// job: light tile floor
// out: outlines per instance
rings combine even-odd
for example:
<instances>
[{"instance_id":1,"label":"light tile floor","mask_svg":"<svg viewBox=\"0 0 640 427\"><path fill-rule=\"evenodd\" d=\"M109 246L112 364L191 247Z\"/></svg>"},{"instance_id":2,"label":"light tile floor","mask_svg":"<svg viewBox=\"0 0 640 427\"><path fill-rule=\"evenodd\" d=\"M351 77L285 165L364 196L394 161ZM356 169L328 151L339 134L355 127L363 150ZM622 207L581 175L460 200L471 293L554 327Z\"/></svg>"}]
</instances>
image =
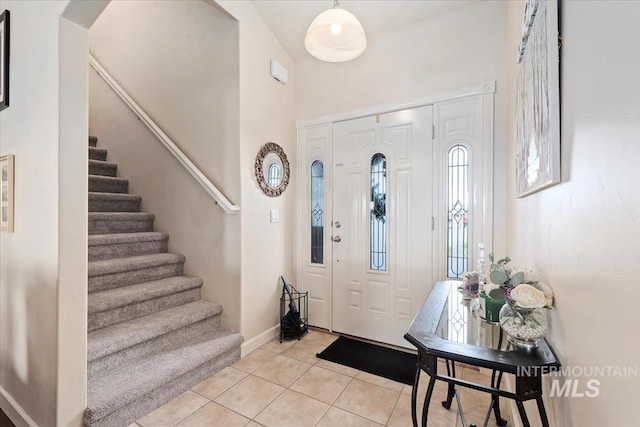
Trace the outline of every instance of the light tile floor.
<instances>
[{"instance_id":1,"label":"light tile floor","mask_svg":"<svg viewBox=\"0 0 640 427\"><path fill-rule=\"evenodd\" d=\"M281 342L275 339L139 420L129 427L152 427L169 426L192 427L200 426L215 427L253 426L304 427L366 427L372 426L411 427L410 397L412 388L406 385L317 358L316 354L328 346L337 336L313 330L299 340ZM449 411L439 404L446 397L446 384L437 381L429 412L429 426L442 427L462 426L455 401ZM470 389L462 389L461 398L467 424L474 423L481 427L490 399L489 395ZM489 384L489 374L470 367L458 367L456 374L462 378ZM507 402L503 401L503 417L508 420L508 426L513 426ZM427 378L425 374L419 392L419 403L425 398ZM496 426L493 417L488 425Z\"/></svg>"}]
</instances>

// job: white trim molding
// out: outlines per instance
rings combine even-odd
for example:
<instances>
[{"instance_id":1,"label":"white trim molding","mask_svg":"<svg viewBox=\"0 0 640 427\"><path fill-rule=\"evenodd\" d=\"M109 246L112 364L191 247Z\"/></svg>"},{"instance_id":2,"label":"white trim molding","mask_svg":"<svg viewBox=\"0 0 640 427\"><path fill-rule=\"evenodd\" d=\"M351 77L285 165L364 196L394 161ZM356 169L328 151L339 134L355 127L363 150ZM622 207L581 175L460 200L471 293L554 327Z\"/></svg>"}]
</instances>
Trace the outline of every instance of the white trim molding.
<instances>
[{"instance_id":1,"label":"white trim molding","mask_svg":"<svg viewBox=\"0 0 640 427\"><path fill-rule=\"evenodd\" d=\"M280 325L278 324L263 332L257 336L249 340L242 343L241 348L241 357L244 357L253 351L259 348L268 342L272 339L278 336L279 332Z\"/></svg>"},{"instance_id":2,"label":"white trim molding","mask_svg":"<svg viewBox=\"0 0 640 427\"><path fill-rule=\"evenodd\" d=\"M333 115L321 117L314 119L304 119L296 121L296 128L298 129L321 124L332 123L380 114L415 108L433 104L440 102L453 100L470 96L492 94L496 92L496 82L493 80L466 87L431 95L427 97L409 102L400 104L390 104L374 107Z\"/></svg>"},{"instance_id":3,"label":"white trim molding","mask_svg":"<svg viewBox=\"0 0 640 427\"><path fill-rule=\"evenodd\" d=\"M0 386L0 407L17 427L39 427L30 417L27 413L13 398L4 388Z\"/></svg>"},{"instance_id":4,"label":"white trim molding","mask_svg":"<svg viewBox=\"0 0 640 427\"><path fill-rule=\"evenodd\" d=\"M104 68L96 59L92 54L89 54L89 63L111 88L164 145L169 151L184 167L227 214L235 214L240 211L240 207L232 203L198 168L177 146L166 134L144 111L127 93Z\"/></svg>"},{"instance_id":5,"label":"white trim molding","mask_svg":"<svg viewBox=\"0 0 640 427\"><path fill-rule=\"evenodd\" d=\"M496 228L494 213L495 194L494 161L494 117L496 81L485 81L471 86L428 95L423 98L401 104L380 106L297 122L297 192L298 202L296 222L295 255L297 284L302 291L309 291L310 312L316 312L315 319L310 319L310 325L334 330L332 303L333 280L331 242L324 242L327 249L325 263L321 265L312 265L308 262L310 215L308 204L310 189L310 162L319 159L325 161L325 211L330 215L325 224L331 222L333 185L333 128L336 123L433 105L433 132L429 132L433 148L433 164L428 166L433 170L433 208L432 215L433 245L432 249L433 275L432 280L438 280L446 277L446 216L444 186L446 176L442 162L444 145L466 141L466 145L474 150L474 164L470 170L474 185L470 195L470 202L473 216L469 233L470 244L468 268L475 267L477 260L477 245L482 242L487 251L494 247L494 232ZM445 132L448 127L443 118L454 123L456 109L461 109L465 116L465 121L455 135ZM325 239L330 239L330 232L325 232ZM323 288L324 276L329 284ZM319 295L315 299L311 292L315 292ZM325 316L318 318L319 312ZM315 310L310 310L313 303Z\"/></svg>"}]
</instances>

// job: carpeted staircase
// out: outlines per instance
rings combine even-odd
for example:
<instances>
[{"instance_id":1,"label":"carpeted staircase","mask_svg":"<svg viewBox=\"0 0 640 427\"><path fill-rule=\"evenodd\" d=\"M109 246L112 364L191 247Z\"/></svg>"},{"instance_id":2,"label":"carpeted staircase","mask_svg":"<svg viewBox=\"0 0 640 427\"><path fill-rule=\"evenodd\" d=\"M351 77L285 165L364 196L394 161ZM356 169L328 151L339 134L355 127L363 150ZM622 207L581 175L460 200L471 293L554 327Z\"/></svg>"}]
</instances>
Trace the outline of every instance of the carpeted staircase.
<instances>
[{"instance_id":1,"label":"carpeted staircase","mask_svg":"<svg viewBox=\"0 0 640 427\"><path fill-rule=\"evenodd\" d=\"M202 279L182 275L185 256L167 253L168 234L153 231L154 214L140 212L141 196L128 194L128 180L116 176L117 164L106 161L107 150L96 147L97 138L89 137L88 316L88 406L85 413L85 426L126 426L218 371L239 359L242 336L238 333L220 328L221 305L201 300Z\"/></svg>"}]
</instances>

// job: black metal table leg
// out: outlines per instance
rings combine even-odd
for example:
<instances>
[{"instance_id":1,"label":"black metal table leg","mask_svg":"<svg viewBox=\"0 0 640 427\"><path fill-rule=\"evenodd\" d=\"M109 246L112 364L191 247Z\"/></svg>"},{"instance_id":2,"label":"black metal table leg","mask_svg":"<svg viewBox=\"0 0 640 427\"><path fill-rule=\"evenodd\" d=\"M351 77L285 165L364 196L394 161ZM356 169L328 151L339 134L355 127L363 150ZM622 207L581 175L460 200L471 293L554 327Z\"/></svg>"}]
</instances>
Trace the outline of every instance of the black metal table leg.
<instances>
[{"instance_id":1,"label":"black metal table leg","mask_svg":"<svg viewBox=\"0 0 640 427\"><path fill-rule=\"evenodd\" d=\"M537 396L536 399L541 421L543 427L549 427L549 423L546 412L544 406L543 400L541 396Z\"/></svg>"},{"instance_id":2,"label":"black metal table leg","mask_svg":"<svg viewBox=\"0 0 640 427\"><path fill-rule=\"evenodd\" d=\"M496 394L492 394L492 404L497 426L504 426L507 424L507 420L506 420L501 417L501 413L499 400L499 396ZM492 372L491 386L494 388L499 389L501 383L503 372L501 371L498 372L497 381L496 380L496 372L495 368ZM502 348L504 335L502 327L499 330L498 350Z\"/></svg>"},{"instance_id":3,"label":"black metal table leg","mask_svg":"<svg viewBox=\"0 0 640 427\"><path fill-rule=\"evenodd\" d=\"M418 427L417 416L417 399L419 382L421 371L420 363L416 363L416 370L414 382L412 391L411 406L411 411L412 417L413 427Z\"/></svg>"},{"instance_id":4,"label":"black metal table leg","mask_svg":"<svg viewBox=\"0 0 640 427\"><path fill-rule=\"evenodd\" d=\"M516 400L516 404L519 412L523 427L530 427L530 425L524 406L523 402L519 400Z\"/></svg>"},{"instance_id":5,"label":"black metal table leg","mask_svg":"<svg viewBox=\"0 0 640 427\"><path fill-rule=\"evenodd\" d=\"M499 396L496 394L492 394L491 399L492 397L492 404L497 426L503 426L507 425L507 420L501 417L501 413L499 400ZM496 370L493 370L491 384L492 388L499 389L503 375L503 371L498 371L497 380L496 377Z\"/></svg>"},{"instance_id":6,"label":"black metal table leg","mask_svg":"<svg viewBox=\"0 0 640 427\"><path fill-rule=\"evenodd\" d=\"M450 409L452 402L453 398L455 395L455 387L453 383L448 383L448 389L447 396L446 400L441 402L443 407L447 409ZM446 360L447 371L447 375L455 378L455 365L453 361Z\"/></svg>"},{"instance_id":7,"label":"black metal table leg","mask_svg":"<svg viewBox=\"0 0 640 427\"><path fill-rule=\"evenodd\" d=\"M436 379L435 375L431 375L424 402L423 406L422 421L422 427L427 427L427 420L429 405L433 392Z\"/></svg>"}]
</instances>

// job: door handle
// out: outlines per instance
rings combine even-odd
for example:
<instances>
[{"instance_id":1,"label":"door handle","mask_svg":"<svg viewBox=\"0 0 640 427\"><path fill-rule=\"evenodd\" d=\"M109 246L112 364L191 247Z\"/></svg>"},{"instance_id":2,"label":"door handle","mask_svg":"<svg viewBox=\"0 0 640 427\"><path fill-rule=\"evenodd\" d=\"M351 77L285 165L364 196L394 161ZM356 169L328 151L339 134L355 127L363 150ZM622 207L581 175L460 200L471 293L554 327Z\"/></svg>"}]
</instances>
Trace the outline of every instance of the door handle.
<instances>
[{"instance_id":1,"label":"door handle","mask_svg":"<svg viewBox=\"0 0 640 427\"><path fill-rule=\"evenodd\" d=\"M331 240L336 243L339 243L341 241L341 237L338 235L333 237L332 236Z\"/></svg>"}]
</instances>

